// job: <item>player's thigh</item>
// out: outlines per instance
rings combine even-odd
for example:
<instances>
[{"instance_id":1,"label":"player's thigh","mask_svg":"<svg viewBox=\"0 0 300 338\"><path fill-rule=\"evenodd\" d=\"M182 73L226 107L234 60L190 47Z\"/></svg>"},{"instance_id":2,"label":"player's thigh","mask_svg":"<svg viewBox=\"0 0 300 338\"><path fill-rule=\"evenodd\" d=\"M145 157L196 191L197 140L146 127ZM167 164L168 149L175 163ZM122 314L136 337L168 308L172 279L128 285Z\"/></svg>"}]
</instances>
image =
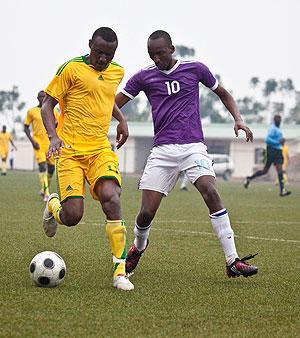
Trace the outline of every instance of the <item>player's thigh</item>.
<instances>
[{"instance_id":1,"label":"player's thigh","mask_svg":"<svg viewBox=\"0 0 300 338\"><path fill-rule=\"evenodd\" d=\"M0 152L0 157L3 162L5 162L7 159L8 155L8 151L3 150L1 151Z\"/></svg>"},{"instance_id":2,"label":"player's thigh","mask_svg":"<svg viewBox=\"0 0 300 338\"><path fill-rule=\"evenodd\" d=\"M85 172L86 177L88 182L90 186L90 192L92 196L95 200L100 200L95 191L95 188L98 181L104 183L100 184L100 191L103 184L105 185L105 191L108 191L108 187L113 192L118 190L119 192L122 182L118 162L118 157L109 147L96 154L90 156L88 161L88 165Z\"/></svg>"},{"instance_id":3,"label":"player's thigh","mask_svg":"<svg viewBox=\"0 0 300 338\"><path fill-rule=\"evenodd\" d=\"M211 156L207 153L205 145L199 144L192 147L189 154L188 152L182 163L182 168L190 181L193 185L197 181L199 177L208 176L212 177L212 181L215 177L215 173L213 167L213 162Z\"/></svg>"},{"instance_id":4,"label":"player's thigh","mask_svg":"<svg viewBox=\"0 0 300 338\"><path fill-rule=\"evenodd\" d=\"M59 157L56 161L56 172L58 191L61 201L64 201L70 197L75 198L80 197L85 198L85 178L84 171L85 163L80 159L73 157L67 158L69 157Z\"/></svg>"},{"instance_id":5,"label":"player's thigh","mask_svg":"<svg viewBox=\"0 0 300 338\"><path fill-rule=\"evenodd\" d=\"M34 149L34 153L36 161L38 164L41 163L46 162L46 156L45 152L41 149L35 150L37 149Z\"/></svg>"},{"instance_id":6,"label":"player's thigh","mask_svg":"<svg viewBox=\"0 0 300 338\"><path fill-rule=\"evenodd\" d=\"M178 165L174 162L170 161L170 162L167 161L165 156L162 157L154 151L150 155L147 160L142 176L139 182L139 190L148 190L157 192L163 194L167 196L170 191L174 188L178 179L180 173Z\"/></svg>"},{"instance_id":7,"label":"player's thigh","mask_svg":"<svg viewBox=\"0 0 300 338\"><path fill-rule=\"evenodd\" d=\"M280 149L276 149L276 151L274 155L274 164L277 165L278 165L282 166L284 161L283 157L282 152Z\"/></svg>"}]
</instances>

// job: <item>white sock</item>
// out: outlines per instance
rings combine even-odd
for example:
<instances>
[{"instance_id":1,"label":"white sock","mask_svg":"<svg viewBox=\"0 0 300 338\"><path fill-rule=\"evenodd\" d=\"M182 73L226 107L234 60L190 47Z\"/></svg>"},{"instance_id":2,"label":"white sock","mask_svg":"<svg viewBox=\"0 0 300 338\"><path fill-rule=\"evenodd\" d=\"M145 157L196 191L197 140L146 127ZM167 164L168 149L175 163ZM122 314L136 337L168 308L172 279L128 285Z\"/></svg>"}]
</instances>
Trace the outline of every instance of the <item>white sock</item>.
<instances>
[{"instance_id":1,"label":"white sock","mask_svg":"<svg viewBox=\"0 0 300 338\"><path fill-rule=\"evenodd\" d=\"M145 249L147 244L147 242L152 224L148 225L147 227L143 227L143 228L138 226L137 222L135 223L134 232L135 235L134 244L139 251L141 251Z\"/></svg>"},{"instance_id":2,"label":"white sock","mask_svg":"<svg viewBox=\"0 0 300 338\"><path fill-rule=\"evenodd\" d=\"M226 260L227 265L232 264L238 256L235 245L234 237L234 233L231 227L229 217L226 209L224 208L208 216L210 217L213 229L219 239L220 242L223 249Z\"/></svg>"}]
</instances>

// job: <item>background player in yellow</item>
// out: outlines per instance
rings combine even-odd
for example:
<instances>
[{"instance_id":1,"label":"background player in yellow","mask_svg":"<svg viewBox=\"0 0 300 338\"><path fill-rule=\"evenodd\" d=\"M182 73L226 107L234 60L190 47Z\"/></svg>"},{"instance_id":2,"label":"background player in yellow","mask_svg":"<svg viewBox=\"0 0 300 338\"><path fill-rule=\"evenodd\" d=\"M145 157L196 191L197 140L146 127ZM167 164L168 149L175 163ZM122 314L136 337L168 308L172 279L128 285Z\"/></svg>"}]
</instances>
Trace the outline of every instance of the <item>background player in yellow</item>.
<instances>
[{"instance_id":1,"label":"background player in yellow","mask_svg":"<svg viewBox=\"0 0 300 338\"><path fill-rule=\"evenodd\" d=\"M4 176L7 174L6 165L9 149L9 141L16 151L17 149L13 141L12 137L10 133L6 131L6 127L5 124L2 128L2 132L0 132L0 155L2 164L1 167L1 175Z\"/></svg>"},{"instance_id":2,"label":"background player in yellow","mask_svg":"<svg viewBox=\"0 0 300 338\"><path fill-rule=\"evenodd\" d=\"M283 181L285 185L288 183L287 172L286 173L288 163L289 161L289 150L287 144L286 146L286 142L285 138L283 138L281 139L282 149L283 163L282 165ZM278 184L278 178L276 178L275 183L276 184Z\"/></svg>"},{"instance_id":3,"label":"background player in yellow","mask_svg":"<svg viewBox=\"0 0 300 338\"><path fill-rule=\"evenodd\" d=\"M38 105L28 110L27 115L24 122L24 131L26 135L30 141L33 147L35 155L36 160L38 164L39 176L41 187L40 194L45 202L48 200L49 194L49 190L50 182L54 172L55 168L55 164L54 157L46 159L47 152L50 144L47 133L42 120L41 114L41 110L42 102L45 96L46 95L44 91L40 91L37 97L38 101ZM58 112L54 107L54 112L55 120L58 121ZM32 127L32 134L31 136L30 129L30 124Z\"/></svg>"},{"instance_id":4,"label":"background player in yellow","mask_svg":"<svg viewBox=\"0 0 300 338\"><path fill-rule=\"evenodd\" d=\"M46 96L42 105L42 116L50 141L48 156L58 156L56 164L59 194L50 194L43 216L43 224L46 235L50 237L55 236L57 229L57 223L72 226L78 224L82 217L84 209L85 181L90 185L90 192L95 200L99 200L107 219L106 224L106 233L109 240L112 252L114 265L113 286L122 290L133 290L134 286L125 275L126 241L126 228L122 220L120 203L121 181L117 156L112 150L107 135L112 115L120 122L117 128L117 142L119 147L125 142L128 136L127 124L122 113L115 104L115 93L124 75L124 71L122 67L112 61L118 44L117 36L113 30L107 27L101 27L94 32L91 40L89 40L90 54L74 58L61 66L53 79L46 89ZM58 101L61 108L61 113L57 130L55 128L55 119L52 111Z\"/></svg>"}]
</instances>

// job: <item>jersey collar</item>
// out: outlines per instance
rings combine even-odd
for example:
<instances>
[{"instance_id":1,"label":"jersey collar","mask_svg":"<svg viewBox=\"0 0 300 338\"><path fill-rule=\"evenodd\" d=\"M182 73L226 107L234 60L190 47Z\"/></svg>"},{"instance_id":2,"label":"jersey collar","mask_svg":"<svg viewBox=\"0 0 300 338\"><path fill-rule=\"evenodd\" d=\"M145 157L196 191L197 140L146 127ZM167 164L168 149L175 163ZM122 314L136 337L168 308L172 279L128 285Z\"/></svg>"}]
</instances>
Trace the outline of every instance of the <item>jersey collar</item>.
<instances>
[{"instance_id":1,"label":"jersey collar","mask_svg":"<svg viewBox=\"0 0 300 338\"><path fill-rule=\"evenodd\" d=\"M169 74L176 70L180 64L180 60L177 60L173 67L169 70L158 70L161 72L165 74Z\"/></svg>"}]
</instances>

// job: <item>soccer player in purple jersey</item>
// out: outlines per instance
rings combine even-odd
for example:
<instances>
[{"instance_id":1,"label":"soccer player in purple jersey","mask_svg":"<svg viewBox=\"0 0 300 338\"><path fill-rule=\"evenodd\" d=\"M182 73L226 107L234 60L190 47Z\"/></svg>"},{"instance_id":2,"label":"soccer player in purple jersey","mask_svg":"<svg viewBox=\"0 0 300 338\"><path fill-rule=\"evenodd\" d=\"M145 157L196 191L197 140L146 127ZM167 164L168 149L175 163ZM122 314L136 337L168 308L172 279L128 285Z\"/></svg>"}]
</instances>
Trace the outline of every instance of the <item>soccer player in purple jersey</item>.
<instances>
[{"instance_id":1,"label":"soccer player in purple jersey","mask_svg":"<svg viewBox=\"0 0 300 338\"><path fill-rule=\"evenodd\" d=\"M147 247L152 221L159 207L163 197L167 195L174 187L181 171L185 172L189 179L201 194L209 210L212 226L222 246L226 260L226 269L228 277L237 277L241 275L247 277L257 273L258 269L244 261L253 257L252 255L241 259L237 253L234 240L234 234L230 224L229 216L215 187L215 175L212 164L212 160L207 151L204 140L199 110L199 82L214 91L234 118L235 123L234 127L235 135L238 136L238 130L243 130L246 135L246 140L252 142L253 135L250 129L244 124L233 97L223 88L205 65L199 62L190 62L177 60L172 56L175 50L170 36L166 31L158 30L151 34L148 40L148 51L150 58L154 61L154 65L143 69L130 78L125 87L116 97L117 106L121 107L136 96L140 91L144 91L151 105L154 127L154 145L148 158L139 186L142 191L142 202L140 211L136 218L134 230L135 240L127 255L126 262L126 272L130 273L135 269L142 254Z\"/></svg>"}]
</instances>

